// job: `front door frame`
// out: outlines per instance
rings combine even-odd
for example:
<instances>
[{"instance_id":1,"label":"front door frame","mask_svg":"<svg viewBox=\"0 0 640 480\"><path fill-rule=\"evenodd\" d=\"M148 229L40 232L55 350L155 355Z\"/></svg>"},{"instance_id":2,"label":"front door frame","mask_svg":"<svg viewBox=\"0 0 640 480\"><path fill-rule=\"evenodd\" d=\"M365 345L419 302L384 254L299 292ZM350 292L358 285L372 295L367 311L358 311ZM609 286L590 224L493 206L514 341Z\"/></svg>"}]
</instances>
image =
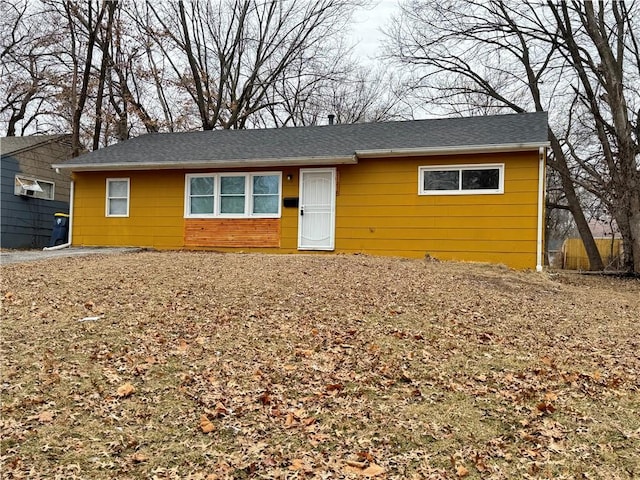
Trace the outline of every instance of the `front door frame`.
<instances>
[{"instance_id":1,"label":"front door frame","mask_svg":"<svg viewBox=\"0 0 640 480\"><path fill-rule=\"evenodd\" d=\"M306 250L331 251L335 250L335 228L336 206L336 177L337 175L335 166L330 168L308 168L300 169L299 192L300 202L298 212L298 250ZM329 236L327 244L322 246L314 245L304 245L302 233L303 232L302 223L304 219L304 177L305 173L331 173L330 184L330 196L331 202L329 208L330 219L328 227L330 231L326 232Z\"/></svg>"}]
</instances>

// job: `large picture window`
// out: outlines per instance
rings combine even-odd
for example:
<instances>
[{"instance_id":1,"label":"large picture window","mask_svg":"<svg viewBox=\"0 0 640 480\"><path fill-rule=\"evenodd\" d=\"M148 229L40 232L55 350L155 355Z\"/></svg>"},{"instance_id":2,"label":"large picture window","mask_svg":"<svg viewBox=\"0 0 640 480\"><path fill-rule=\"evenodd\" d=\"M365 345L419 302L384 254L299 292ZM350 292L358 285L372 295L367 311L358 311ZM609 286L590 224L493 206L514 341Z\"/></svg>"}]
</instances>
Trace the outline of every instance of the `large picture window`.
<instances>
[{"instance_id":1,"label":"large picture window","mask_svg":"<svg viewBox=\"0 0 640 480\"><path fill-rule=\"evenodd\" d=\"M185 217L190 218L225 217L237 218L254 217L279 218L280 212L281 173L238 173L234 172L217 174L187 174L186 179L185 206Z\"/></svg>"},{"instance_id":2,"label":"large picture window","mask_svg":"<svg viewBox=\"0 0 640 480\"><path fill-rule=\"evenodd\" d=\"M419 167L419 195L477 194L499 194L504 193L504 164L480 164L478 165L464 165Z\"/></svg>"},{"instance_id":3,"label":"large picture window","mask_svg":"<svg viewBox=\"0 0 640 480\"><path fill-rule=\"evenodd\" d=\"M129 178L110 178L106 180L106 217L129 217L129 201L130 185Z\"/></svg>"}]
</instances>

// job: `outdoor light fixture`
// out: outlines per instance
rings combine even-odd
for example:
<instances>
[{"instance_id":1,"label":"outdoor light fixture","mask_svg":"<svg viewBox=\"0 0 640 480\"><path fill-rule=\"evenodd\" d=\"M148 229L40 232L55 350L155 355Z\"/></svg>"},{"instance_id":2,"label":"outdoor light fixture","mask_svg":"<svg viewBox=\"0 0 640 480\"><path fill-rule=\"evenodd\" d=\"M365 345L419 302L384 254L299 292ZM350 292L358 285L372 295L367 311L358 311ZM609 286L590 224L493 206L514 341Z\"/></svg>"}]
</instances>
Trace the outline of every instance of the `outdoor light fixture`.
<instances>
[{"instance_id":1,"label":"outdoor light fixture","mask_svg":"<svg viewBox=\"0 0 640 480\"><path fill-rule=\"evenodd\" d=\"M288 181L291 181L293 177L293 175L291 174L287 174L287 177L286 177Z\"/></svg>"}]
</instances>

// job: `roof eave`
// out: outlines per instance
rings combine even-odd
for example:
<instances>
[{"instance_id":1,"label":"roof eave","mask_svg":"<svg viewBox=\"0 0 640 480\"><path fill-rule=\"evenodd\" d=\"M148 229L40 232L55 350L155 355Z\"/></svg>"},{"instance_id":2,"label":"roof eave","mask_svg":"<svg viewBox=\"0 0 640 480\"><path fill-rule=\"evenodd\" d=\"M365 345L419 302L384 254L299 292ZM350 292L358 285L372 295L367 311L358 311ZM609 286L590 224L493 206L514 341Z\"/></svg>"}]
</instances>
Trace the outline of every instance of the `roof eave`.
<instances>
[{"instance_id":1,"label":"roof eave","mask_svg":"<svg viewBox=\"0 0 640 480\"><path fill-rule=\"evenodd\" d=\"M386 158L416 156L454 155L495 152L537 151L541 147L547 147L551 144L547 142L536 142L520 143L433 147L362 150L357 150L354 155L346 156L318 156L287 158L249 159L236 159L220 161L148 162L93 163L89 164L67 163L54 164L50 167L74 171L99 171L177 169L209 169L242 168L280 167L299 166L320 166L358 163L358 158Z\"/></svg>"},{"instance_id":2,"label":"roof eave","mask_svg":"<svg viewBox=\"0 0 640 480\"><path fill-rule=\"evenodd\" d=\"M79 164L68 163L52 165L52 168L64 169L74 171L109 171L124 170L195 169L253 168L274 167L305 166L321 166L343 164L357 164L357 158L354 154L349 156L311 157L283 158L279 159L256 159L246 160L238 159L221 161L175 162L138 162Z\"/></svg>"},{"instance_id":3,"label":"roof eave","mask_svg":"<svg viewBox=\"0 0 640 480\"><path fill-rule=\"evenodd\" d=\"M360 150L356 151L356 156L360 158L383 158L413 156L457 155L478 153L497 152L536 151L541 147L549 147L551 143L547 142L509 143L511 144L493 144L477 145L433 147L429 148L406 148L390 149Z\"/></svg>"}]
</instances>

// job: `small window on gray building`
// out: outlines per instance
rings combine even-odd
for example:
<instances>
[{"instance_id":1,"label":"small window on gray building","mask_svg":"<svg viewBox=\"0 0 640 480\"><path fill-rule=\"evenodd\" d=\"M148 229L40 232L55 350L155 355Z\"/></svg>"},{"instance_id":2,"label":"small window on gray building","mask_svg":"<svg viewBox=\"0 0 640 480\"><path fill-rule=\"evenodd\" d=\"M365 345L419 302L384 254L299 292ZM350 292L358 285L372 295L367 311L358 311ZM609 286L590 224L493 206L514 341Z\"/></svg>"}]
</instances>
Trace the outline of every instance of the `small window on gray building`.
<instances>
[{"instance_id":1,"label":"small window on gray building","mask_svg":"<svg viewBox=\"0 0 640 480\"><path fill-rule=\"evenodd\" d=\"M20 175L15 175L14 194L17 195L48 200L53 200L55 191L55 183L53 182Z\"/></svg>"}]
</instances>

